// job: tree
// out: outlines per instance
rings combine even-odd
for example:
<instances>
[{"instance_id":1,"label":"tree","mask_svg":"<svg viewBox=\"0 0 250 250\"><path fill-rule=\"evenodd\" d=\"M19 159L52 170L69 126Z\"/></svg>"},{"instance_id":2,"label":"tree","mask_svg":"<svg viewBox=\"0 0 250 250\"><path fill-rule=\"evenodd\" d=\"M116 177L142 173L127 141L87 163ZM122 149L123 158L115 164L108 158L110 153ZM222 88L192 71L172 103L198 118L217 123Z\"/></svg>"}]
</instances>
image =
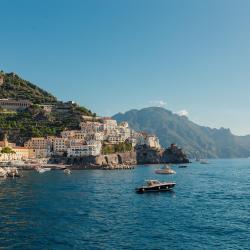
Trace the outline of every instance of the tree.
<instances>
[{"instance_id":1,"label":"tree","mask_svg":"<svg viewBox=\"0 0 250 250\"><path fill-rule=\"evenodd\" d=\"M2 147L1 153L11 154L15 154L16 152L9 147L4 147L3 149Z\"/></svg>"}]
</instances>

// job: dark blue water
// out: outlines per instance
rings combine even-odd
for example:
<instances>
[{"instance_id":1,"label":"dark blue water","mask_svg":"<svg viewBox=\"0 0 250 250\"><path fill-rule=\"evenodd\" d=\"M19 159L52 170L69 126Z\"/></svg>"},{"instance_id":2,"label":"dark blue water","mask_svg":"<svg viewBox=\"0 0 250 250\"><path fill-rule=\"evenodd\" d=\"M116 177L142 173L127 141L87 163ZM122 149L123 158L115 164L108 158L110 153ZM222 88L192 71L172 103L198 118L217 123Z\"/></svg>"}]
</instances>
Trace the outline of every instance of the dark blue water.
<instances>
[{"instance_id":1,"label":"dark blue water","mask_svg":"<svg viewBox=\"0 0 250 250\"><path fill-rule=\"evenodd\" d=\"M138 167L134 170L110 171L75 171L69 177L58 171L53 171L42 174L34 172L24 172L24 178L12 180L0 180L0 249L250 249L250 159L240 159L238 160L215 160L209 165L191 164L186 170L173 167L177 172L175 176L155 175L154 170L157 166ZM146 194L136 194L133 189L149 178L157 178L161 180L175 180L177 184L174 192Z\"/></svg>"}]
</instances>

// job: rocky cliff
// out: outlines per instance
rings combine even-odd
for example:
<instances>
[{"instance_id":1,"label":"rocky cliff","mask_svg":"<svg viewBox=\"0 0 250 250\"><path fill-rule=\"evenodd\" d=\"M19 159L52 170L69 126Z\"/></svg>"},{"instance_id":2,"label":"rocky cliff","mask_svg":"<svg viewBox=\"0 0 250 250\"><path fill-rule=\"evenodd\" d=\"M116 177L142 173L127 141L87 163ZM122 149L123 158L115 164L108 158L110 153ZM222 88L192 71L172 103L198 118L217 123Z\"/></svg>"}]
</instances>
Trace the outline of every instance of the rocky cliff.
<instances>
[{"instance_id":1,"label":"rocky cliff","mask_svg":"<svg viewBox=\"0 0 250 250\"><path fill-rule=\"evenodd\" d=\"M169 148L165 149L157 149L141 148L137 150L137 154L136 155L138 164L150 164L169 163L189 163L189 160L184 152L174 144L172 144Z\"/></svg>"},{"instance_id":2,"label":"rocky cliff","mask_svg":"<svg viewBox=\"0 0 250 250\"><path fill-rule=\"evenodd\" d=\"M162 149L158 150L159 149L151 149L143 147L139 148L135 151L128 152L96 156L80 157L54 157L50 159L50 163L62 163L67 165L71 165L75 169L81 169L90 168L97 169L102 168L106 166L118 166L123 164L127 165L148 164L173 163L188 163L189 161L186 156L181 149L177 148L174 144L166 150Z\"/></svg>"},{"instance_id":3,"label":"rocky cliff","mask_svg":"<svg viewBox=\"0 0 250 250\"><path fill-rule=\"evenodd\" d=\"M77 169L92 168L96 169L111 165L115 166L116 165L126 164L127 165L136 165L137 163L136 158L136 154L135 150L130 152L120 153L105 155L96 156L78 157L53 157L50 159L50 163L61 163L72 166L72 168Z\"/></svg>"}]
</instances>

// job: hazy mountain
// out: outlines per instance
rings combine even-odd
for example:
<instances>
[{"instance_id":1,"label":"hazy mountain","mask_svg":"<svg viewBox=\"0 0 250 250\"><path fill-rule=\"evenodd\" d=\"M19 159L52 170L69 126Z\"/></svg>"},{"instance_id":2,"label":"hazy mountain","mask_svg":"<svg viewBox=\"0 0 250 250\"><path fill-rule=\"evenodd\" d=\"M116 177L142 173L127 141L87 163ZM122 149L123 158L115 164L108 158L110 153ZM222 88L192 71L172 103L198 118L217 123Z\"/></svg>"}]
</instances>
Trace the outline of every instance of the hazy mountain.
<instances>
[{"instance_id":1,"label":"hazy mountain","mask_svg":"<svg viewBox=\"0 0 250 250\"><path fill-rule=\"evenodd\" d=\"M138 110L131 110L125 113L119 113L113 116L118 122L127 121L133 129L150 133L156 134L159 138L162 146L166 147L171 143L176 143L185 150L188 155L192 157L198 154L200 157L215 158L222 158L245 157L250 156L250 136L234 136L229 129L222 128L220 129L213 129L195 124L186 117L177 115L166 109L157 107L151 107Z\"/></svg>"}]
</instances>

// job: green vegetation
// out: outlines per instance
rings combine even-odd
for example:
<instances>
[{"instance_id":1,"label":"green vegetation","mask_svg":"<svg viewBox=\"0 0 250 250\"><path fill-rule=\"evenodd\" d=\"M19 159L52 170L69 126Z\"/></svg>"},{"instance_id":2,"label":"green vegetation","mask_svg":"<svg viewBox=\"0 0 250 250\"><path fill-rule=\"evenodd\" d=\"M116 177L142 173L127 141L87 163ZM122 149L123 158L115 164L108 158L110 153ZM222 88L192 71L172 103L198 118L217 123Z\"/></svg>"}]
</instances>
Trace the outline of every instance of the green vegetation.
<instances>
[{"instance_id":1,"label":"green vegetation","mask_svg":"<svg viewBox=\"0 0 250 250\"><path fill-rule=\"evenodd\" d=\"M15 150L14 152L11 148L7 147L6 147L2 148L2 150L0 152L1 153L11 154L15 154Z\"/></svg>"},{"instance_id":2,"label":"green vegetation","mask_svg":"<svg viewBox=\"0 0 250 250\"><path fill-rule=\"evenodd\" d=\"M57 101L56 97L55 97L46 91L45 91L33 84L28 81L22 79L17 75L13 73L9 73L11 74L4 74L4 83L0 88L0 99L3 98L21 99L29 100L34 103L40 104L44 103L49 104L53 104L57 102Z\"/></svg>"},{"instance_id":3,"label":"green vegetation","mask_svg":"<svg viewBox=\"0 0 250 250\"><path fill-rule=\"evenodd\" d=\"M4 84L0 88L0 98L22 99L30 100L34 104L25 110L16 112L0 109L0 139L3 139L3 132L8 132L9 140L15 142L20 145L32 137L56 136L60 134L60 132L66 129L79 129L79 124L82 120L82 116L96 116L90 110L73 103L64 103L59 101L52 95L31 83L23 79L12 73L10 74L4 74ZM43 109L42 104L49 104L53 105L52 113L47 112Z\"/></svg>"},{"instance_id":4,"label":"green vegetation","mask_svg":"<svg viewBox=\"0 0 250 250\"><path fill-rule=\"evenodd\" d=\"M59 135L62 130L69 129L79 129L79 124L81 121L81 115L86 113L79 113L79 111L75 112L74 108L67 110L69 111L59 112L56 110L48 114L44 111L38 106L34 106L26 110L18 112L13 114L9 113L4 114L4 113L0 115L0 133L2 132L3 137L3 131L7 131L9 136L10 141L14 141L18 144L22 144L30 138L33 137L37 137L52 136Z\"/></svg>"},{"instance_id":5,"label":"green vegetation","mask_svg":"<svg viewBox=\"0 0 250 250\"><path fill-rule=\"evenodd\" d=\"M123 142L125 143L121 143L113 145L107 144L109 145L103 145L102 149L102 153L105 154L120 153L124 152L128 152L132 150L132 144L127 142Z\"/></svg>"}]
</instances>

